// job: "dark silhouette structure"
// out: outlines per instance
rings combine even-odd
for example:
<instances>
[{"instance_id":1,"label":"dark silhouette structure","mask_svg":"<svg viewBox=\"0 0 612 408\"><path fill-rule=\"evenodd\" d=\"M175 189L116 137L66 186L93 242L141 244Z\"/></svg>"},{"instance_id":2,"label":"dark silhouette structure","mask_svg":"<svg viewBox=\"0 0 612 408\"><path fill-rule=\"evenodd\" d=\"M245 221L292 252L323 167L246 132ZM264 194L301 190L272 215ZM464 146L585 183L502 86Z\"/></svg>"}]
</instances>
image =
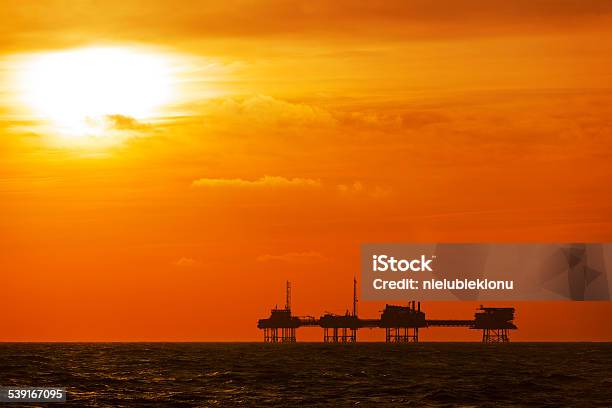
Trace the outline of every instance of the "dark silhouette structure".
<instances>
[{"instance_id":1,"label":"dark silhouette structure","mask_svg":"<svg viewBox=\"0 0 612 408\"><path fill-rule=\"evenodd\" d=\"M423 328L427 327L427 322L425 318L425 314L420 310L420 301L417 309L413 300L411 305L406 306L386 305L381 315L378 327L385 328L386 338L386 342L404 343L413 342L418 342L419 328Z\"/></svg>"},{"instance_id":2,"label":"dark silhouette structure","mask_svg":"<svg viewBox=\"0 0 612 408\"><path fill-rule=\"evenodd\" d=\"M357 340L357 330L361 327L363 327L357 315L357 304L356 283L356 279L354 279L353 292L353 307L352 314L347 310L346 315L338 315L327 313L318 319L318 326L322 327L324 331L324 342L345 343L355 343Z\"/></svg>"},{"instance_id":3,"label":"dark silhouette structure","mask_svg":"<svg viewBox=\"0 0 612 408\"><path fill-rule=\"evenodd\" d=\"M300 327L315 326L323 328L323 341L327 343L357 343L357 331L362 328L384 328L386 343L417 343L419 339L419 329L431 327L465 327L471 329L482 330L482 343L504 343L509 342L509 331L518 328L513 324L515 308L489 308L481 306L476 312L473 320L427 320L425 314L421 309L421 303L413 301L404 306L387 304L381 314L379 319L362 319L357 316L357 292L356 281L354 278L353 287L353 306L352 313L347 310L344 315L339 315L327 313L319 318L308 316L300 317L291 315L291 284L287 280L286 287L286 301L285 308L281 309L277 307L271 310L270 317L258 320L258 328L263 330L265 343L296 343L296 329Z\"/></svg>"},{"instance_id":4,"label":"dark silhouette structure","mask_svg":"<svg viewBox=\"0 0 612 408\"><path fill-rule=\"evenodd\" d=\"M270 317L259 321L258 327L264 331L264 341L274 343L296 343L296 329L301 326L305 326L299 317L292 316L291 311L291 285L288 280L286 283L286 302L284 310L277 307L272 309ZM280 338L279 335L279 329L280 331Z\"/></svg>"},{"instance_id":5,"label":"dark silhouette structure","mask_svg":"<svg viewBox=\"0 0 612 408\"><path fill-rule=\"evenodd\" d=\"M481 305L475 316L474 324L472 328L477 329L482 329L483 332L482 341L486 343L502 343L509 342L509 330L518 329L513 323L515 308L486 308Z\"/></svg>"}]
</instances>

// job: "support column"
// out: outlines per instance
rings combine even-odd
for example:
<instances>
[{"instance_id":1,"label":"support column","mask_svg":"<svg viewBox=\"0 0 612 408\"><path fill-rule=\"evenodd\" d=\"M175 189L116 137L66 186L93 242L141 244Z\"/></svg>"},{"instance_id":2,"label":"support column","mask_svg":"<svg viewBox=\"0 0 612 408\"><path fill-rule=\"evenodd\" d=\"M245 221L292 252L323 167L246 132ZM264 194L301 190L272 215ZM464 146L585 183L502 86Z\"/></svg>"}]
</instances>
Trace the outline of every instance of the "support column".
<instances>
[{"instance_id":1,"label":"support column","mask_svg":"<svg viewBox=\"0 0 612 408\"><path fill-rule=\"evenodd\" d=\"M296 343L296 328L280 328L272 327L263 329L264 337L264 342L269 343ZM279 334L279 329L281 330Z\"/></svg>"},{"instance_id":2,"label":"support column","mask_svg":"<svg viewBox=\"0 0 612 408\"><path fill-rule=\"evenodd\" d=\"M482 339L483 343L505 343L509 342L509 333L508 329L491 329L485 328L487 329L483 329L483 335Z\"/></svg>"},{"instance_id":3,"label":"support column","mask_svg":"<svg viewBox=\"0 0 612 408\"><path fill-rule=\"evenodd\" d=\"M355 343L357 340L357 329L346 327L342 328L323 328L323 341L326 343Z\"/></svg>"},{"instance_id":4,"label":"support column","mask_svg":"<svg viewBox=\"0 0 612 408\"><path fill-rule=\"evenodd\" d=\"M264 342L269 343L277 343L278 341L278 329L276 328L264 328Z\"/></svg>"},{"instance_id":5,"label":"support column","mask_svg":"<svg viewBox=\"0 0 612 408\"><path fill-rule=\"evenodd\" d=\"M281 328L281 337L280 339L282 343L295 343L296 341L296 329L294 328Z\"/></svg>"},{"instance_id":6,"label":"support column","mask_svg":"<svg viewBox=\"0 0 612 408\"><path fill-rule=\"evenodd\" d=\"M386 328L386 343L416 343L419 341L418 337L418 333L419 329L410 327L400 327L396 328Z\"/></svg>"}]
</instances>

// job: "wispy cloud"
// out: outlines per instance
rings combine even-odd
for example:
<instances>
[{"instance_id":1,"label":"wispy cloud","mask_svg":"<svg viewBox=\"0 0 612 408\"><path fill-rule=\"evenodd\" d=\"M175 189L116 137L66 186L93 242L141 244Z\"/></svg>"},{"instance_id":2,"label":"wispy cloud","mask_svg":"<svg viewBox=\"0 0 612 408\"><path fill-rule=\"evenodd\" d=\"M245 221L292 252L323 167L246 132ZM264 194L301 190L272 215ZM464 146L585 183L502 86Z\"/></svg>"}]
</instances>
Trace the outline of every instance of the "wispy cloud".
<instances>
[{"instance_id":1,"label":"wispy cloud","mask_svg":"<svg viewBox=\"0 0 612 408\"><path fill-rule=\"evenodd\" d=\"M194 108L203 115L204 123L229 126L237 124L248 124L249 128L256 126L263 126L268 127L272 126L293 127L325 126L334 125L336 120L330 111L316 105L289 101L262 94L250 94L241 96L231 95L209 99L189 107Z\"/></svg>"},{"instance_id":2,"label":"wispy cloud","mask_svg":"<svg viewBox=\"0 0 612 408\"><path fill-rule=\"evenodd\" d=\"M372 187L366 186L362 183L358 181L356 181L350 184L340 184L336 187L341 194L349 195L360 194L364 194L374 198L380 198L388 196L391 192L391 189L387 187L375 186Z\"/></svg>"},{"instance_id":3,"label":"wispy cloud","mask_svg":"<svg viewBox=\"0 0 612 408\"><path fill-rule=\"evenodd\" d=\"M145 124L140 122L136 119L132 117L118 114L108 115L105 117L106 125L110 128L118 130L138 130L149 129L149 126Z\"/></svg>"},{"instance_id":4,"label":"wispy cloud","mask_svg":"<svg viewBox=\"0 0 612 408\"><path fill-rule=\"evenodd\" d=\"M186 257L183 257L174 262L174 265L178 267L190 268L195 267L200 265L200 262L195 259Z\"/></svg>"},{"instance_id":5,"label":"wispy cloud","mask_svg":"<svg viewBox=\"0 0 612 408\"><path fill-rule=\"evenodd\" d=\"M280 262L291 263L295 264L314 263L325 261L327 258L318 252L314 251L309 251L305 252L293 252L282 254L275 255L269 254L260 255L257 259L258 262L266 262L275 261Z\"/></svg>"},{"instance_id":6,"label":"wispy cloud","mask_svg":"<svg viewBox=\"0 0 612 408\"><path fill-rule=\"evenodd\" d=\"M249 180L238 178L203 178L193 181L192 184L195 187L234 187L257 188L273 188L277 187L281 188L292 187L320 187L321 183L317 180L305 178L288 178L277 176L265 176L255 180Z\"/></svg>"}]
</instances>

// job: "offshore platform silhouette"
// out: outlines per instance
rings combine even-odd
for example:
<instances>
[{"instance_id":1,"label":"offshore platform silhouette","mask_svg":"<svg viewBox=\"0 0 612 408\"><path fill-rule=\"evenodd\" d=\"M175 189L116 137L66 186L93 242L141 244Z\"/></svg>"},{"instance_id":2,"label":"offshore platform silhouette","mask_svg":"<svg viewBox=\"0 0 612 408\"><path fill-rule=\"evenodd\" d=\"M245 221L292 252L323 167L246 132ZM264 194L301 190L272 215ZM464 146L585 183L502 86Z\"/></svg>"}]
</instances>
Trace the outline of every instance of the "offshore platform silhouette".
<instances>
[{"instance_id":1,"label":"offshore platform silhouette","mask_svg":"<svg viewBox=\"0 0 612 408\"><path fill-rule=\"evenodd\" d=\"M323 328L323 341L327 343L357 343L357 331L362 328L380 328L385 329L385 338L387 343L417 343L419 339L419 329L431 327L465 327L471 329L482 330L482 343L506 343L510 341L509 332L518 328L513 324L515 308L494 308L481 306L476 312L472 320L427 320L419 302L409 302L407 306L393 305L387 304L378 319L363 319L358 317L357 308L357 283L355 278L353 284L353 307L352 312L347 311L345 315L339 315L327 313L318 318L310 316L298 317L291 314L291 283L287 280L286 287L286 303L284 308L275 307L271 312L270 317L258 320L258 328L263 330L264 342L271 343L296 343L296 330L301 327L316 326Z\"/></svg>"}]
</instances>

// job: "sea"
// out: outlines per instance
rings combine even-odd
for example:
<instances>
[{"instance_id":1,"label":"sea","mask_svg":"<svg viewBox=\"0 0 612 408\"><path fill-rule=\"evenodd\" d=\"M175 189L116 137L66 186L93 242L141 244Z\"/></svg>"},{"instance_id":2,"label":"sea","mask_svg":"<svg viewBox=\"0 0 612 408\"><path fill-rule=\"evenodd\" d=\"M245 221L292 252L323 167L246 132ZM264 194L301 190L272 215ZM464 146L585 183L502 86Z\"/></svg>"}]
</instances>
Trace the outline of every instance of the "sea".
<instances>
[{"instance_id":1,"label":"sea","mask_svg":"<svg viewBox=\"0 0 612 408\"><path fill-rule=\"evenodd\" d=\"M443 343L398 344L362 343L344 345L313 343L279 344L247 343L0 343L0 386L39 387L61 387L67 390L67 402L44 405L54 407L155 407L159 406L186 407L456 407L612 407L612 343L511 343L507 344ZM19 405L7 402L6 407Z\"/></svg>"}]
</instances>

